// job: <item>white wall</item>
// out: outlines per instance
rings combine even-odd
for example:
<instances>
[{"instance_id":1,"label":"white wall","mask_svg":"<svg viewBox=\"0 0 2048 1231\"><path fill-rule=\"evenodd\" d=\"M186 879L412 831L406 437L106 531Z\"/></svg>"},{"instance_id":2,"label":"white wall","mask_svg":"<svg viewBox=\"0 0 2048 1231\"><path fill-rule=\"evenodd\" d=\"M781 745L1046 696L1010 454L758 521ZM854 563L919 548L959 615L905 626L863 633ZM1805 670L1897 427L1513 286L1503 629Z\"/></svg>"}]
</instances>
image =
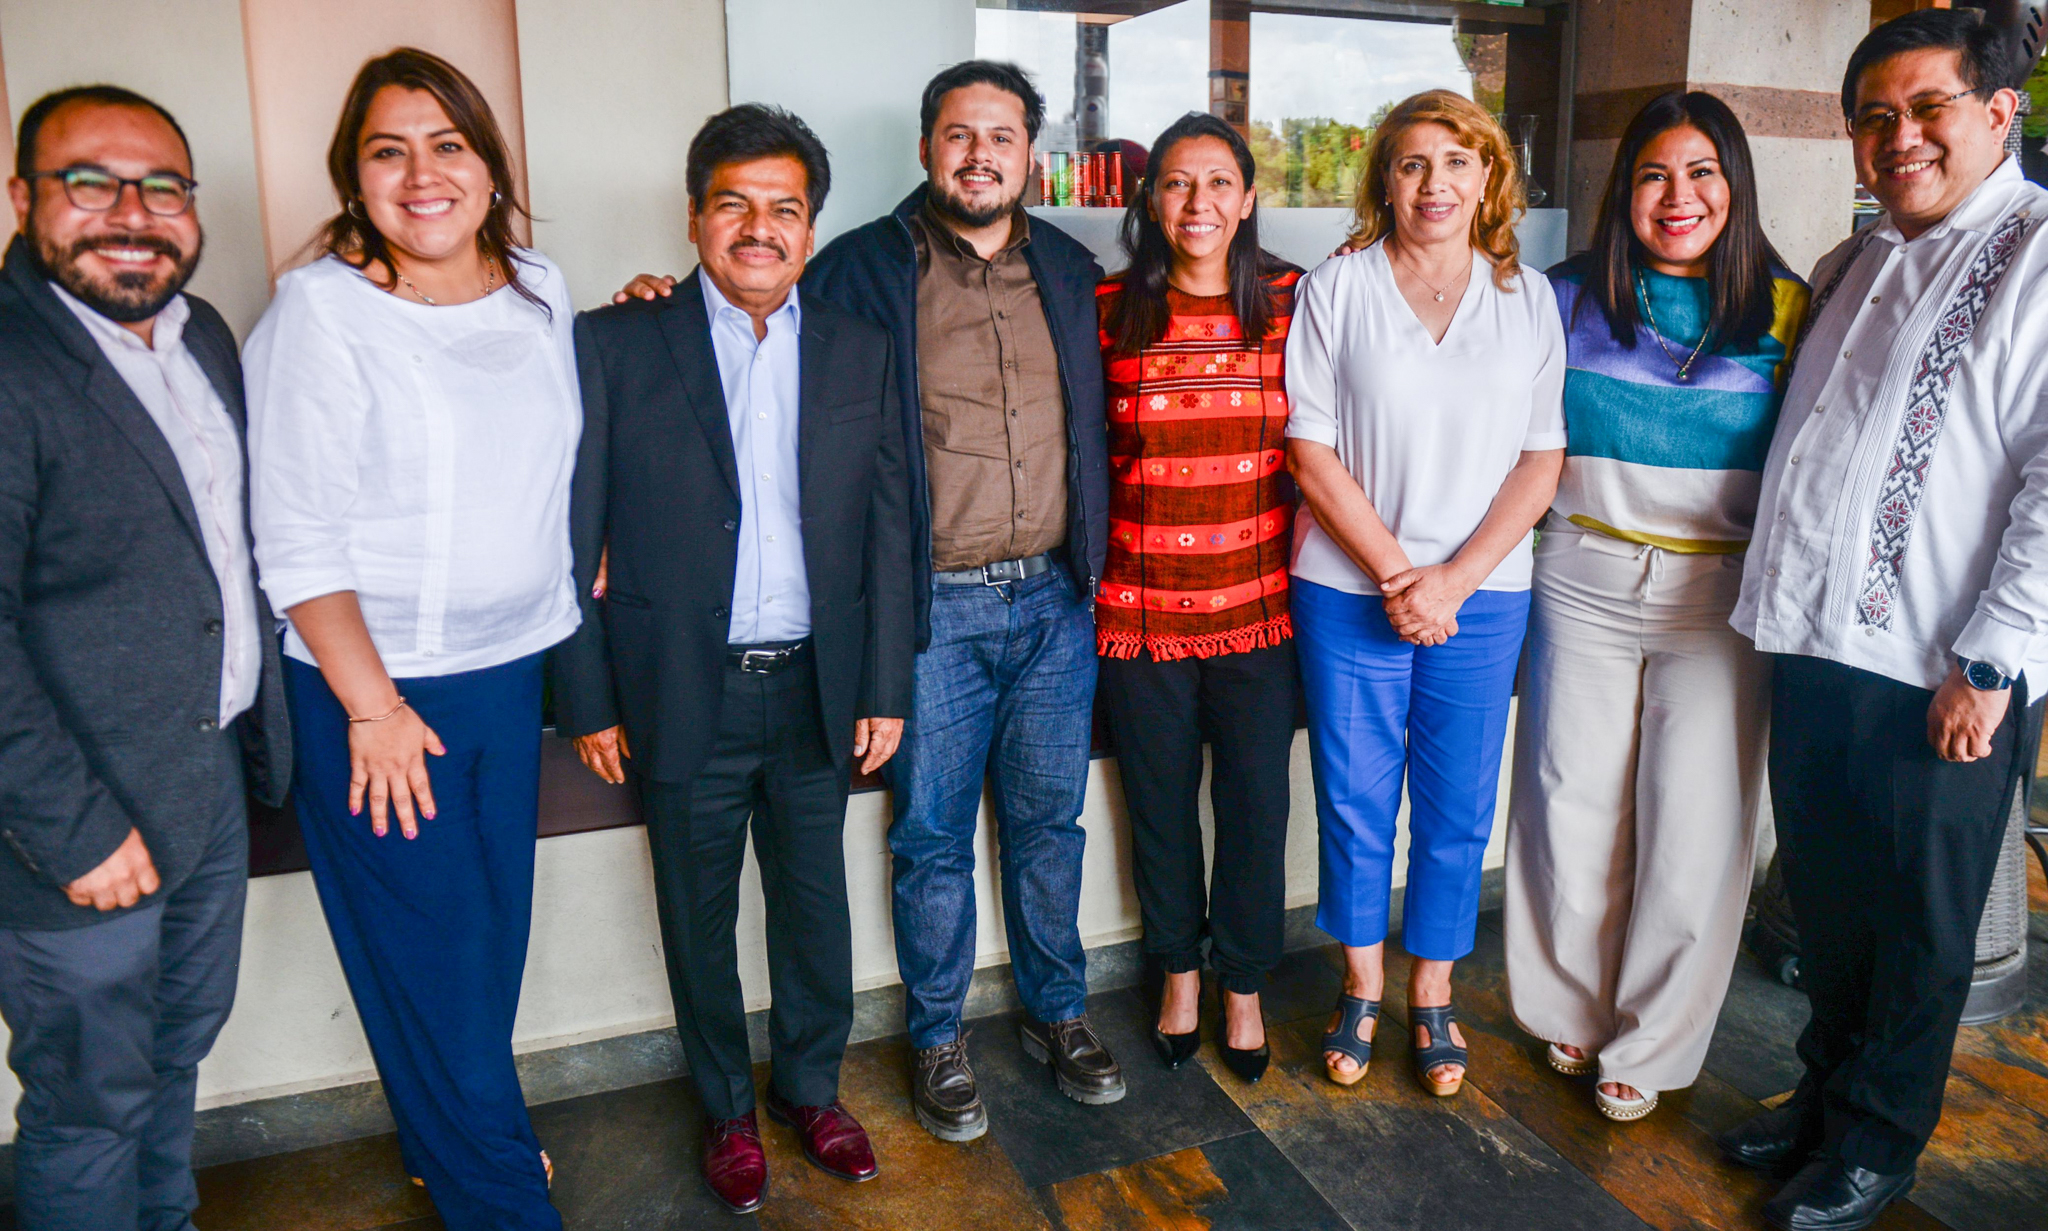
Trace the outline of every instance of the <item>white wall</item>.
<instances>
[{"instance_id":1,"label":"white wall","mask_svg":"<svg viewBox=\"0 0 2048 1231\"><path fill-rule=\"evenodd\" d=\"M527 163L535 245L564 269L578 308L601 305L636 272L687 272L697 261L688 238L684 156L701 122L727 104L724 0L666 0L657 6L636 0L518 0L518 38L526 124Z\"/></svg>"},{"instance_id":2,"label":"white wall","mask_svg":"<svg viewBox=\"0 0 2048 1231\"><path fill-rule=\"evenodd\" d=\"M728 87L733 102L766 101L791 109L811 126L829 150L835 183L819 222L819 244L891 210L924 177L916 161L919 104L925 83L942 67L974 57L974 0L890 0L886 3L860 3L849 0L726 0Z\"/></svg>"},{"instance_id":3,"label":"white wall","mask_svg":"<svg viewBox=\"0 0 2048 1231\"><path fill-rule=\"evenodd\" d=\"M238 334L246 334L267 302L269 287L258 202L249 90L239 5L225 0L0 0L0 50L3 54L10 129L40 95L67 86L105 82L138 90L175 114L191 141L199 189L198 210L206 236L205 254L191 288L219 308Z\"/></svg>"}]
</instances>

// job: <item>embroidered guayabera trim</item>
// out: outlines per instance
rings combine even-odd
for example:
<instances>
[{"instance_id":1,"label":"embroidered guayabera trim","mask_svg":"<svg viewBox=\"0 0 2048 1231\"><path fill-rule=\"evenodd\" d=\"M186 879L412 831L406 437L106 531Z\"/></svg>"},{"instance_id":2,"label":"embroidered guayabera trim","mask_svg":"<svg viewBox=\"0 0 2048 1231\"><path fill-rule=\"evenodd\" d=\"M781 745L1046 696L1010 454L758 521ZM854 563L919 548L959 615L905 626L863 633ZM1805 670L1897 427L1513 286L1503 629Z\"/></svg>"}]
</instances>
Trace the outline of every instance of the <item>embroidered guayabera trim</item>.
<instances>
[{"instance_id":1,"label":"embroidered guayabera trim","mask_svg":"<svg viewBox=\"0 0 2048 1231\"><path fill-rule=\"evenodd\" d=\"M1964 280L1942 314L1916 366L1908 394L1908 406L1877 497L1871 532L1871 550L1857 604L1858 623L1889 630L1897 606L1903 563L1925 493L1928 472L1945 423L1956 368L1988 303L2036 221L2017 215L2000 226L1973 261Z\"/></svg>"}]
</instances>

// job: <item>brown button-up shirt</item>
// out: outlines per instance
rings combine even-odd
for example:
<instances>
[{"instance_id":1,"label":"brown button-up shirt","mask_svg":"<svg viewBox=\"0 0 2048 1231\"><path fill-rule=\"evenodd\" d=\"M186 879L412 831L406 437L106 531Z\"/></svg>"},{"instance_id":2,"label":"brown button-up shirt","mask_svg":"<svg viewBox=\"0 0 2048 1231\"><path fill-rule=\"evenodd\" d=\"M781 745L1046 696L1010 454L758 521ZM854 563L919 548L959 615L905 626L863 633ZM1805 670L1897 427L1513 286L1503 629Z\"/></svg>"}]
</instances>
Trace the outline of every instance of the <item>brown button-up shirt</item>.
<instances>
[{"instance_id":1,"label":"brown button-up shirt","mask_svg":"<svg viewBox=\"0 0 2048 1231\"><path fill-rule=\"evenodd\" d=\"M1022 252L1029 239L1029 218L1019 210L1008 243L990 261L927 212L917 214L912 228L920 262L917 288L918 366L932 524L932 565L937 571L956 571L1047 552L1063 544L1067 534L1067 457L1066 414L1055 348L1036 283Z\"/></svg>"}]
</instances>

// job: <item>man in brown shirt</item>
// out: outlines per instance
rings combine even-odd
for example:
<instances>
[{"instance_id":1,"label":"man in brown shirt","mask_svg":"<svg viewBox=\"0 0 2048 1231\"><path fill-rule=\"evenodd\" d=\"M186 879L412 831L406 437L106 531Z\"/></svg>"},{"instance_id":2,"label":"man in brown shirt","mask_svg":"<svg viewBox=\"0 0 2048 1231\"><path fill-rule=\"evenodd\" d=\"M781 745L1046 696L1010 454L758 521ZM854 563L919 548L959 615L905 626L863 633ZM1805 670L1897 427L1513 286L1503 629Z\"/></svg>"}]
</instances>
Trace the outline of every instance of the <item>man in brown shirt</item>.
<instances>
[{"instance_id":1,"label":"man in brown shirt","mask_svg":"<svg viewBox=\"0 0 2048 1231\"><path fill-rule=\"evenodd\" d=\"M974 836L986 780L1001 830L1003 912L1019 997L1028 1012L1020 1042L1029 1055L1053 1066L1060 1089L1081 1103L1114 1103L1126 1090L1119 1068L1085 1021L1085 958L1076 925L1086 836L1077 821L1085 797L1095 679L1093 596L1107 544L1107 445L1094 293L1102 271L1084 246L1020 209L1044 102L1016 66L973 60L943 71L925 90L920 155L929 179L891 215L835 240L805 272L807 288L890 329L904 390L906 443L917 519L919 635L911 719L888 775L893 794L894 924L914 1057L913 1096L918 1119L939 1138L964 1142L986 1131L987 1120L966 1055L961 1016L975 961Z\"/></svg>"},{"instance_id":2,"label":"man in brown shirt","mask_svg":"<svg viewBox=\"0 0 2048 1231\"><path fill-rule=\"evenodd\" d=\"M969 241L944 224L929 200L910 225L917 252L917 357L930 502L932 567L939 571L959 571L1046 554L1067 539L1066 410L1059 379L1059 363L1037 285L1022 252L1030 240L1030 218L1020 210L1011 214L1010 235L991 259L984 259Z\"/></svg>"}]
</instances>

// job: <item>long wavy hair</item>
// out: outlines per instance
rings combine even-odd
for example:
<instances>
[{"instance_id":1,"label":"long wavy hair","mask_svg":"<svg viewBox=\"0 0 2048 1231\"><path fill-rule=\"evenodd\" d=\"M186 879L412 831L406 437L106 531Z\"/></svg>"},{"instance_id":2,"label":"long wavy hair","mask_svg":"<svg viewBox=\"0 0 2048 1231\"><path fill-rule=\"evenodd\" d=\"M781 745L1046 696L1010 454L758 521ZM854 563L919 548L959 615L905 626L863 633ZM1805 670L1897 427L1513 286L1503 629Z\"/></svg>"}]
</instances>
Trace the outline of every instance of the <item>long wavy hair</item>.
<instances>
[{"instance_id":1,"label":"long wavy hair","mask_svg":"<svg viewBox=\"0 0 2048 1231\"><path fill-rule=\"evenodd\" d=\"M1131 201L1121 224L1120 242L1129 264L1104 324L1117 354L1134 355L1162 340L1168 327L1170 312L1167 295L1173 253L1156 209L1156 180L1168 154L1183 140L1213 136L1229 148L1249 191L1257 178L1253 155L1243 136L1222 120L1208 113L1188 112L1161 133L1147 156L1148 174ZM1261 248L1258 237L1258 210L1255 202L1251 215L1240 222L1227 253L1230 298L1243 338L1252 345L1265 338L1272 324L1275 303L1270 279L1296 267Z\"/></svg>"},{"instance_id":2,"label":"long wavy hair","mask_svg":"<svg viewBox=\"0 0 2048 1231\"><path fill-rule=\"evenodd\" d=\"M1510 291L1520 271L1518 242L1513 228L1527 208L1525 192L1508 135L1491 114L1471 100L1449 90L1430 90L1412 96L1396 105L1375 130L1354 202L1355 225L1347 243L1357 250L1395 232L1394 211L1389 201L1392 160L1400 138L1416 125L1435 122L1450 130L1460 145L1478 152L1487 169L1486 185L1472 224L1471 242L1491 260L1495 285Z\"/></svg>"},{"instance_id":3,"label":"long wavy hair","mask_svg":"<svg viewBox=\"0 0 2048 1231\"><path fill-rule=\"evenodd\" d=\"M387 241L370 221L363 202L357 154L369 111L378 92L389 85L433 95L451 122L487 166L495 196L476 237L479 249L485 259L495 261L511 289L546 312L548 306L519 279L514 220L532 217L517 196L510 149L483 94L471 79L449 62L429 52L411 47L402 47L365 62L352 82L327 153L327 169L342 210L323 225L314 242L320 255L336 255L363 270L381 262L388 276L378 284L388 291L396 285L396 267Z\"/></svg>"},{"instance_id":4,"label":"long wavy hair","mask_svg":"<svg viewBox=\"0 0 2048 1231\"><path fill-rule=\"evenodd\" d=\"M1645 148L1661 134L1682 127L1694 127L1710 140L1729 188L1729 205L1724 227L1708 252L1709 331L1713 347L1754 345L1772 327L1775 318L1774 269L1785 265L1764 232L1750 147L1740 121L1723 101L1709 93L1672 91L1653 99L1632 118L1622 137L1602 197L1586 268L1585 290L1574 308L1574 321L1591 300L1602 310L1614 341L1633 350L1642 313L1638 298L1637 274L1650 254L1633 229L1632 203L1636 165Z\"/></svg>"}]
</instances>

